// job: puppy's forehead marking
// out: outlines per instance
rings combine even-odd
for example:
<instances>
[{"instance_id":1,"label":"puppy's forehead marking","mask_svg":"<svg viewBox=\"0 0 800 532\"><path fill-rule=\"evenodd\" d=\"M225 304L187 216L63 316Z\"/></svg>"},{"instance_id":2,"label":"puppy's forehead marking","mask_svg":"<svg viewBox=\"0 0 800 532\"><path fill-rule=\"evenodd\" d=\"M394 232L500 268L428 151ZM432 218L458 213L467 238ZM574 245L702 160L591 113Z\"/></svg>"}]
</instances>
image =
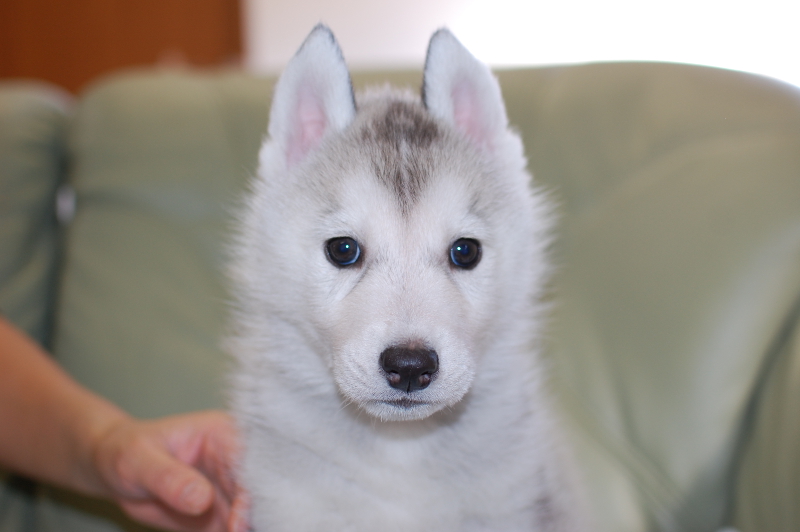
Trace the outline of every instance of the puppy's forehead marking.
<instances>
[{"instance_id":1,"label":"puppy's forehead marking","mask_svg":"<svg viewBox=\"0 0 800 532\"><path fill-rule=\"evenodd\" d=\"M361 138L370 151L374 173L395 195L403 212L407 212L418 197L432 171L432 159L431 146L442 135L437 125L428 115L426 110L417 102L394 100L389 103L384 110L367 123L362 131Z\"/></svg>"}]
</instances>

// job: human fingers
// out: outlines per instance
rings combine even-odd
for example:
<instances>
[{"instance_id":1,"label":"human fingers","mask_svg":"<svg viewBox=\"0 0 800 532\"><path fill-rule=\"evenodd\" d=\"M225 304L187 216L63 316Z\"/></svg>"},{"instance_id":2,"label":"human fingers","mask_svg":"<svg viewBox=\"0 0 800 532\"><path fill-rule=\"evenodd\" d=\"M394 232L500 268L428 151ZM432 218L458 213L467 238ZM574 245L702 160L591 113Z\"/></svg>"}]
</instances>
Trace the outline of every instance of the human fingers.
<instances>
[{"instance_id":1,"label":"human fingers","mask_svg":"<svg viewBox=\"0 0 800 532\"><path fill-rule=\"evenodd\" d=\"M96 467L110 491L109 495L117 501L157 499L179 512L195 515L204 512L212 502L214 497L212 485L200 472L175 456L159 423L129 420L119 424L101 438L97 445L95 456Z\"/></svg>"},{"instance_id":2,"label":"human fingers","mask_svg":"<svg viewBox=\"0 0 800 532\"><path fill-rule=\"evenodd\" d=\"M207 423L203 440L203 444L198 454L195 464L214 484L225 496L229 502L233 503L240 491L235 475L240 455L238 436L232 420L228 415L217 411L201 413Z\"/></svg>"},{"instance_id":3,"label":"human fingers","mask_svg":"<svg viewBox=\"0 0 800 532\"><path fill-rule=\"evenodd\" d=\"M222 506L214 505L207 511L199 515L189 515L177 511L156 499L132 499L118 502L127 515L137 521L160 529L181 532L227 532L227 525L228 513L219 511Z\"/></svg>"},{"instance_id":4,"label":"human fingers","mask_svg":"<svg viewBox=\"0 0 800 532\"><path fill-rule=\"evenodd\" d=\"M248 532L250 529L249 517L250 511L250 499L246 492L241 489L232 504L227 526L227 532Z\"/></svg>"},{"instance_id":5,"label":"human fingers","mask_svg":"<svg viewBox=\"0 0 800 532\"><path fill-rule=\"evenodd\" d=\"M135 455L131 457L133 464L129 469L132 483L137 484L148 493L176 511L188 515L199 515L209 509L215 498L214 488L209 480L194 468L178 460L165 449L150 442L146 442L134 451Z\"/></svg>"}]
</instances>

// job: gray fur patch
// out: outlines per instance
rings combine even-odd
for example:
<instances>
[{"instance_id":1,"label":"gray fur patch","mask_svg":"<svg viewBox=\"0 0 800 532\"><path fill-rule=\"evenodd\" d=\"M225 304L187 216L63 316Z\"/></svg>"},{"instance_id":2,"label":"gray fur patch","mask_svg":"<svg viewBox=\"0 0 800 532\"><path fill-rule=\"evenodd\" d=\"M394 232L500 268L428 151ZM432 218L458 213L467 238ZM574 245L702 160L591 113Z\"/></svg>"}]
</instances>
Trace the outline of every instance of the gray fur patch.
<instances>
[{"instance_id":1,"label":"gray fur patch","mask_svg":"<svg viewBox=\"0 0 800 532\"><path fill-rule=\"evenodd\" d=\"M409 101L395 100L388 104L385 111L369 122L362 132L362 140L373 149L373 165L375 174L396 196L403 212L407 212L416 200L431 172L431 146L440 135L439 127L428 115L421 105Z\"/></svg>"},{"instance_id":2,"label":"gray fur patch","mask_svg":"<svg viewBox=\"0 0 800 532\"><path fill-rule=\"evenodd\" d=\"M556 530L558 526L559 521L557 518L552 498L549 495L545 494L535 500L534 505L537 522L537 530L547 531Z\"/></svg>"}]
</instances>

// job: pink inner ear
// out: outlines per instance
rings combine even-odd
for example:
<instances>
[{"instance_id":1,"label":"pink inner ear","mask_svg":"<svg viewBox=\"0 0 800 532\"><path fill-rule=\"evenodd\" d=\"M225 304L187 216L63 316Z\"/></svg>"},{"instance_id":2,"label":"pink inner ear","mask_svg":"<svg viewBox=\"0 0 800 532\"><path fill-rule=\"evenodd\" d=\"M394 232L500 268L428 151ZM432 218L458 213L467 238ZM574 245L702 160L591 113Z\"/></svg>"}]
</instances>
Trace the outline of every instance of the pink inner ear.
<instances>
[{"instance_id":1,"label":"pink inner ear","mask_svg":"<svg viewBox=\"0 0 800 532\"><path fill-rule=\"evenodd\" d=\"M290 167L302 160L312 149L318 145L326 130L328 124L322 103L317 95L309 88L300 92L296 101L296 108L292 119L294 123L287 147L287 161Z\"/></svg>"},{"instance_id":2,"label":"pink inner ear","mask_svg":"<svg viewBox=\"0 0 800 532\"><path fill-rule=\"evenodd\" d=\"M490 142L487 125L485 122L484 110L479 106L479 99L474 86L466 82L455 83L452 90L453 115L456 126L471 140L481 148L486 148L490 147Z\"/></svg>"}]
</instances>

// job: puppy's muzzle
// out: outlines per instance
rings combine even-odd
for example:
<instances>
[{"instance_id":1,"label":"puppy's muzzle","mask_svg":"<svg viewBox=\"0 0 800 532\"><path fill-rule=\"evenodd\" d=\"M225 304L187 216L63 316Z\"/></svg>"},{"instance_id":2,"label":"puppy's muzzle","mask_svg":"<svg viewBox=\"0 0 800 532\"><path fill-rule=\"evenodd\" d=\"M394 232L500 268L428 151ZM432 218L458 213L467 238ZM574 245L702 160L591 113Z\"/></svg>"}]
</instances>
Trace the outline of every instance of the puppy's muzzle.
<instances>
[{"instance_id":1,"label":"puppy's muzzle","mask_svg":"<svg viewBox=\"0 0 800 532\"><path fill-rule=\"evenodd\" d=\"M379 359L380 364L386 375L387 381L391 387L409 393L424 389L430 384L438 369L438 357L435 351L427 348L408 345L398 345L389 347L382 352Z\"/></svg>"}]
</instances>

